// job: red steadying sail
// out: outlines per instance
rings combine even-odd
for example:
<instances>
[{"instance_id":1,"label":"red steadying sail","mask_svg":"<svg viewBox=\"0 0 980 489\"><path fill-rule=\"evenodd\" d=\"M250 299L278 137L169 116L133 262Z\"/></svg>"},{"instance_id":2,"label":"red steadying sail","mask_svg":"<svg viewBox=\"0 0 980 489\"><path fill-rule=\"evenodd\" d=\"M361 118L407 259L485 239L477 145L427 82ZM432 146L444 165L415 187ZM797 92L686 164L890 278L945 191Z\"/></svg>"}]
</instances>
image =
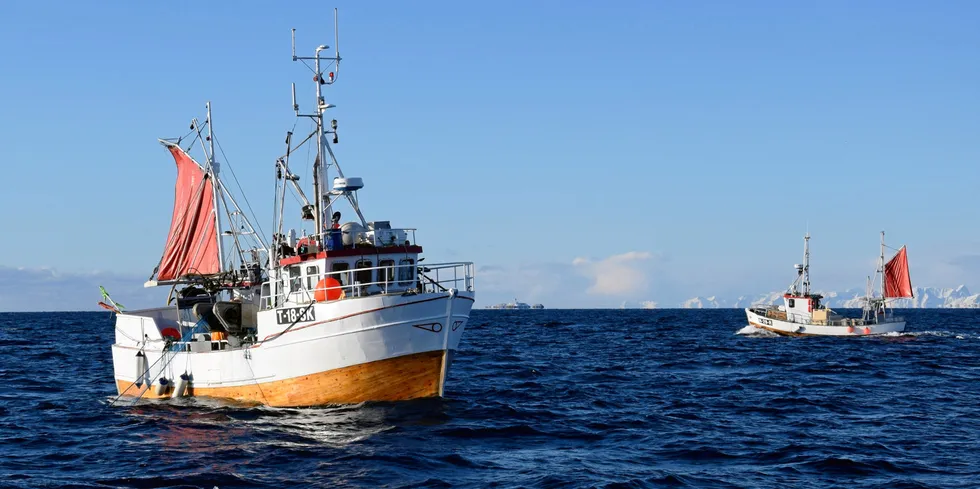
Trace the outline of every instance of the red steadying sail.
<instances>
[{"instance_id":1,"label":"red steadying sail","mask_svg":"<svg viewBox=\"0 0 980 489\"><path fill-rule=\"evenodd\" d=\"M174 157L177 168L177 177L173 215L167 242L159 267L157 281L172 280L191 274L211 274L219 272L220 268L213 197L212 182L193 159L177 145L167 145L168 149Z\"/></svg>"},{"instance_id":2,"label":"red steadying sail","mask_svg":"<svg viewBox=\"0 0 980 489\"><path fill-rule=\"evenodd\" d=\"M913 293L910 277L907 258L906 248L904 245L898 252L885 266L885 297L890 298L913 298Z\"/></svg>"}]
</instances>

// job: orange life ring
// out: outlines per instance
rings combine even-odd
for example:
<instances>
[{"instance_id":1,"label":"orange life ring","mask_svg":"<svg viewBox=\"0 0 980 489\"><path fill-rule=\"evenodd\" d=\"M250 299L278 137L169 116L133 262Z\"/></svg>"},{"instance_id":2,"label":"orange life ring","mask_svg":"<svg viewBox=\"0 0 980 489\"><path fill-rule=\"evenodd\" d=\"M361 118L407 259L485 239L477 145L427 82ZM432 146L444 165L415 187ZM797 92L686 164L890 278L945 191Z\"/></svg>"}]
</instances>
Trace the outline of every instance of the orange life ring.
<instances>
[{"instance_id":1,"label":"orange life ring","mask_svg":"<svg viewBox=\"0 0 980 489\"><path fill-rule=\"evenodd\" d=\"M854 333L855 330L853 326L848 326L847 330L849 334L850 333Z\"/></svg>"},{"instance_id":2,"label":"orange life ring","mask_svg":"<svg viewBox=\"0 0 980 489\"><path fill-rule=\"evenodd\" d=\"M344 298L345 294L339 281L332 277L326 277L317 283L314 293L314 300L318 302L325 302L338 300Z\"/></svg>"},{"instance_id":3,"label":"orange life ring","mask_svg":"<svg viewBox=\"0 0 980 489\"><path fill-rule=\"evenodd\" d=\"M161 332L162 337L166 339L172 339L176 341L180 340L181 338L180 332L176 328L170 327L165 327Z\"/></svg>"},{"instance_id":4,"label":"orange life ring","mask_svg":"<svg viewBox=\"0 0 980 489\"><path fill-rule=\"evenodd\" d=\"M864 334L870 334L871 332L870 327L866 326L865 326L864 330Z\"/></svg>"}]
</instances>

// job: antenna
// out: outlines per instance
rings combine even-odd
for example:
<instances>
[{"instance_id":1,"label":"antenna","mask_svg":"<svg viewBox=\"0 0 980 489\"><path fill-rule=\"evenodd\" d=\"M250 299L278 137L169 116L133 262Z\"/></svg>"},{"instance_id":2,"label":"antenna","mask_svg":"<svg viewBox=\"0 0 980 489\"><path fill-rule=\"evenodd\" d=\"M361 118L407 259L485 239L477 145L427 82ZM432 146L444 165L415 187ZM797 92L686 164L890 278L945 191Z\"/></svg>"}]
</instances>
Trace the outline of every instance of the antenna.
<instances>
[{"instance_id":1,"label":"antenna","mask_svg":"<svg viewBox=\"0 0 980 489\"><path fill-rule=\"evenodd\" d=\"M295 33L296 29L294 27L292 30L291 28L292 46L292 60L295 61L297 60L296 51L295 37Z\"/></svg>"},{"instance_id":2,"label":"antenna","mask_svg":"<svg viewBox=\"0 0 980 489\"><path fill-rule=\"evenodd\" d=\"M296 96L295 83L292 83L292 101L293 109L297 116L299 115L299 107L297 102L296 101Z\"/></svg>"}]
</instances>

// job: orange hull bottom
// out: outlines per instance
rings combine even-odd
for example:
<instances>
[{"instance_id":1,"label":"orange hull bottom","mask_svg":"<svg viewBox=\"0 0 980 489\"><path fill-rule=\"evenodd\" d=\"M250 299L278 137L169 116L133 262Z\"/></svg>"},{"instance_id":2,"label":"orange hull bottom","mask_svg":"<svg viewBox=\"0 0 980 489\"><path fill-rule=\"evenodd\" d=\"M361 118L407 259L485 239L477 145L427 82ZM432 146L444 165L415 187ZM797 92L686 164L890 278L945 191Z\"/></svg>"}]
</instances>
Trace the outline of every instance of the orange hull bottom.
<instances>
[{"instance_id":1,"label":"orange hull bottom","mask_svg":"<svg viewBox=\"0 0 980 489\"><path fill-rule=\"evenodd\" d=\"M438 396L444 351L434 351L403 356L277 381L230 387L188 387L186 395L230 399L279 407L295 407L355 403L367 401L395 401ZM142 392L147 387L140 388L128 381L116 379L118 394L134 397L151 398L169 398L171 391L158 396L153 388Z\"/></svg>"}]
</instances>

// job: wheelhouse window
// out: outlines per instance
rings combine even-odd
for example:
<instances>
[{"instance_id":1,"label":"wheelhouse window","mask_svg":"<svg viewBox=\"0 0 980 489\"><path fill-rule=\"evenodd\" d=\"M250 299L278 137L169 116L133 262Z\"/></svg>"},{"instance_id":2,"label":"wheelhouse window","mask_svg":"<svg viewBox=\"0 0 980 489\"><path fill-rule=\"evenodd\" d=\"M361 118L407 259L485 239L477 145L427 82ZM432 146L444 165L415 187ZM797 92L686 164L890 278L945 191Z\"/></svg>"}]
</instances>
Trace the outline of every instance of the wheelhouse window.
<instances>
[{"instance_id":1,"label":"wheelhouse window","mask_svg":"<svg viewBox=\"0 0 980 489\"><path fill-rule=\"evenodd\" d=\"M262 284L261 289L260 303L262 308L268 308L271 302L272 298L270 297L271 291L270 283L267 282Z\"/></svg>"},{"instance_id":2,"label":"wheelhouse window","mask_svg":"<svg viewBox=\"0 0 980 489\"><path fill-rule=\"evenodd\" d=\"M398 278L398 285L411 285L414 281L415 276L414 259L403 259L399 261L399 266L397 274Z\"/></svg>"},{"instance_id":3,"label":"wheelhouse window","mask_svg":"<svg viewBox=\"0 0 980 489\"><path fill-rule=\"evenodd\" d=\"M319 270L317 266L307 266L306 270L307 274L307 290L314 290L319 278Z\"/></svg>"},{"instance_id":4,"label":"wheelhouse window","mask_svg":"<svg viewBox=\"0 0 980 489\"><path fill-rule=\"evenodd\" d=\"M371 260L358 260L355 265L355 269L358 269L354 272L355 278L354 276L355 281L363 285L373 282L372 278L373 272L370 268L374 266ZM368 270L360 270L366 268Z\"/></svg>"},{"instance_id":5,"label":"wheelhouse window","mask_svg":"<svg viewBox=\"0 0 980 489\"><path fill-rule=\"evenodd\" d=\"M791 298L789 299L788 300L788 306L791 308L795 307L795 299Z\"/></svg>"},{"instance_id":6,"label":"wheelhouse window","mask_svg":"<svg viewBox=\"0 0 980 489\"><path fill-rule=\"evenodd\" d=\"M333 262L331 270L333 278L337 280L344 286L350 285L349 282L349 273L343 273L350 269L350 265L346 262Z\"/></svg>"},{"instance_id":7,"label":"wheelhouse window","mask_svg":"<svg viewBox=\"0 0 980 489\"><path fill-rule=\"evenodd\" d=\"M299 265L295 265L288 268L290 283L290 292L299 292L302 288L301 269Z\"/></svg>"},{"instance_id":8,"label":"wheelhouse window","mask_svg":"<svg viewBox=\"0 0 980 489\"><path fill-rule=\"evenodd\" d=\"M395 279L395 275L394 260L388 259L379 261L379 281L386 283L393 283Z\"/></svg>"}]
</instances>

